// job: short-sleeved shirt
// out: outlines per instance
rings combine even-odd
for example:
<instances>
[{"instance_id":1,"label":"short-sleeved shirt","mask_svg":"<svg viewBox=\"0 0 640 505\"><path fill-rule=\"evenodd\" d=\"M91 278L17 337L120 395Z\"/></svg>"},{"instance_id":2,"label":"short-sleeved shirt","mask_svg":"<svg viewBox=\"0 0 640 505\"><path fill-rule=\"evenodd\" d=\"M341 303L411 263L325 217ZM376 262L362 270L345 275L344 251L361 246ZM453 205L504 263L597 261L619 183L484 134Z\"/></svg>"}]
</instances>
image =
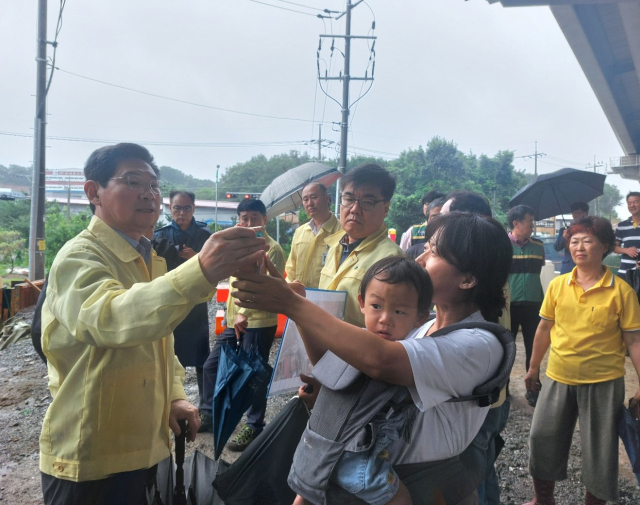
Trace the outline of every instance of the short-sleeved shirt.
<instances>
[{"instance_id":1,"label":"short-sleeved shirt","mask_svg":"<svg viewBox=\"0 0 640 505\"><path fill-rule=\"evenodd\" d=\"M625 248L632 247L636 247L640 250L640 226L634 225L632 217L620 222L615 231L615 239L619 242L621 247ZM636 268L636 260L625 254L622 254L620 267L618 271L618 275L624 278L627 270L631 270Z\"/></svg>"},{"instance_id":2,"label":"short-sleeved shirt","mask_svg":"<svg viewBox=\"0 0 640 505\"><path fill-rule=\"evenodd\" d=\"M590 384L612 380L624 376L625 347L622 332L640 330L640 307L636 293L627 283L614 276L606 266L604 276L594 285L585 292L575 279L577 267L572 272L555 278L550 283L540 311L540 316L544 319L554 322L551 332L551 349L546 372L548 377L558 382L569 385Z\"/></svg>"},{"instance_id":3,"label":"short-sleeved shirt","mask_svg":"<svg viewBox=\"0 0 640 505\"><path fill-rule=\"evenodd\" d=\"M505 350L495 335L488 331L479 329L458 330L436 338L428 337L426 333L435 321L430 321L400 342L405 348L409 357L416 386L409 389L413 401L419 410L413 425L411 443L407 444L402 440L394 443L389 450L393 464L429 462L453 457L463 452L477 434L488 412L488 407L481 407L474 401L446 403L450 398L471 395L474 389L494 376L500 365ZM466 318L463 322L484 321L479 311Z\"/></svg>"}]
</instances>

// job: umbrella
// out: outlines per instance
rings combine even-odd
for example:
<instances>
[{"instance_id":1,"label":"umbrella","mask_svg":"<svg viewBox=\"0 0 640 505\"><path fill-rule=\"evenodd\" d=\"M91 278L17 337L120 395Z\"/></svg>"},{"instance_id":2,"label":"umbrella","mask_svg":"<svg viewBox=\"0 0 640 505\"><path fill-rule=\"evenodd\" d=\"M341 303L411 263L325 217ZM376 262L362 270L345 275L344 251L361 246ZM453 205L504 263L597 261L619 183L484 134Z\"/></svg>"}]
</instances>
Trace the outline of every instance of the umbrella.
<instances>
[{"instance_id":1,"label":"umbrella","mask_svg":"<svg viewBox=\"0 0 640 505\"><path fill-rule=\"evenodd\" d=\"M224 446L244 413L258 395L266 395L267 388L272 371L271 367L259 354L255 348L251 349L249 353L240 347L236 351L229 345L223 345L221 350L213 399L213 418L214 454L216 461L220 456Z\"/></svg>"},{"instance_id":2,"label":"umbrella","mask_svg":"<svg viewBox=\"0 0 640 505\"><path fill-rule=\"evenodd\" d=\"M309 412L304 402L295 396L281 410L254 441L249 445L238 459L223 473L217 475L213 484L226 505L252 505L256 503L274 505L290 505L293 501L296 495L288 486L287 479L296 448L309 418Z\"/></svg>"},{"instance_id":3,"label":"umbrella","mask_svg":"<svg viewBox=\"0 0 640 505\"><path fill-rule=\"evenodd\" d=\"M623 442L637 480L640 486L640 420L633 417L631 413L631 401L629 408L623 407L622 412L618 421L618 433Z\"/></svg>"},{"instance_id":4,"label":"umbrella","mask_svg":"<svg viewBox=\"0 0 640 505\"><path fill-rule=\"evenodd\" d=\"M534 209L536 219L540 220L562 214L570 213L572 204L578 202L588 202L603 194L605 175L571 168L563 168L552 173L541 175L534 181L516 193L509 203L511 207L518 205L528 205Z\"/></svg>"},{"instance_id":5,"label":"umbrella","mask_svg":"<svg viewBox=\"0 0 640 505\"><path fill-rule=\"evenodd\" d=\"M260 200L265 204L267 211L267 217L270 218L298 208L301 204L302 197L301 192L302 188L308 183L313 181L321 183L328 187L336 181L341 175L337 169L318 162L310 162L291 169L274 179L265 189L261 195Z\"/></svg>"},{"instance_id":6,"label":"umbrella","mask_svg":"<svg viewBox=\"0 0 640 505\"><path fill-rule=\"evenodd\" d=\"M228 465L222 460L216 462L201 452L197 450L185 459L185 453L186 423L180 421L181 435L176 436L175 443L175 464L172 456L159 463L156 474L156 483L147 493L147 505L223 505L224 503L213 487L212 483L217 474L224 472ZM185 482L189 484L185 489Z\"/></svg>"}]
</instances>

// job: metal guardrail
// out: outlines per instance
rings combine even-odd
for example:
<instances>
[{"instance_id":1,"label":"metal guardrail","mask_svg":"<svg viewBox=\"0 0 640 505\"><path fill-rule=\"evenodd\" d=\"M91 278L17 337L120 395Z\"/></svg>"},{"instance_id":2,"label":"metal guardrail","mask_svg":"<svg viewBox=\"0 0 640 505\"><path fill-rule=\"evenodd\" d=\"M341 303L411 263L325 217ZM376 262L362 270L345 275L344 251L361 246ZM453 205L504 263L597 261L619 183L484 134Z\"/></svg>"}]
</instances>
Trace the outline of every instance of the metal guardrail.
<instances>
[{"instance_id":1,"label":"metal guardrail","mask_svg":"<svg viewBox=\"0 0 640 505\"><path fill-rule=\"evenodd\" d=\"M636 154L636 155L625 156L621 157L613 158L610 159L610 167L612 168L634 166L640 166L640 155Z\"/></svg>"}]
</instances>

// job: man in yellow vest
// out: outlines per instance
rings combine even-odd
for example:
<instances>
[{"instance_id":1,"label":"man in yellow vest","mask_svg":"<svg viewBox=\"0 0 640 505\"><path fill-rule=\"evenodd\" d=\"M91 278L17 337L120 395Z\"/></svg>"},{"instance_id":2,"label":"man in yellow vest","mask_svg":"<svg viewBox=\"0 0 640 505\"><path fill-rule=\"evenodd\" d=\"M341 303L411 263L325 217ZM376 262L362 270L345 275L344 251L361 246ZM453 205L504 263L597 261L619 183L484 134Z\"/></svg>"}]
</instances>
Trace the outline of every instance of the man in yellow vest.
<instances>
[{"instance_id":1,"label":"man in yellow vest","mask_svg":"<svg viewBox=\"0 0 640 505\"><path fill-rule=\"evenodd\" d=\"M291 251L285 267L286 276L289 282L297 280L309 288L318 288L320 276L329 248L325 243L325 238L336 233L341 230L340 221L330 212L330 197L325 186L317 182L310 182L302 189L302 203L306 212L311 218L309 222L298 227L292 241Z\"/></svg>"},{"instance_id":2,"label":"man in yellow vest","mask_svg":"<svg viewBox=\"0 0 640 505\"><path fill-rule=\"evenodd\" d=\"M366 164L353 169L342 178L342 191L340 205L340 223L344 231L340 231L328 237L324 242L330 247L321 274L319 288L338 291L343 290L348 292L344 321L363 327L364 319L357 297L361 281L369 267L382 258L393 256L403 256L403 252L395 243L388 238L387 228L384 223L396 185L395 179L386 169L374 164Z\"/></svg>"}]
</instances>

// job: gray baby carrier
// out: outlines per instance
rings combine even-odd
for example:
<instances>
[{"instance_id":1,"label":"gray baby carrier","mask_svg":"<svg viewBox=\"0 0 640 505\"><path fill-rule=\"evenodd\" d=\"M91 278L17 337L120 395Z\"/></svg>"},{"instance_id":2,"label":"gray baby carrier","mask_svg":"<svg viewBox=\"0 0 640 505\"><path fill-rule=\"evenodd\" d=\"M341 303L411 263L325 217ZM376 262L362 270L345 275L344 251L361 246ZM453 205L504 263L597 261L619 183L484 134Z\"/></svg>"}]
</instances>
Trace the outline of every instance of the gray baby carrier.
<instances>
[{"instance_id":1,"label":"gray baby carrier","mask_svg":"<svg viewBox=\"0 0 640 505\"><path fill-rule=\"evenodd\" d=\"M319 393L310 419L296 450L288 479L291 489L313 503L324 505L326 501L326 491L330 477L339 458L356 436L360 435L376 413L380 411L387 403L407 394L407 388L372 379L328 351L318 362L313 370L313 375L323 386ZM432 334L431 338L442 336L459 329L484 329L494 334L503 346L504 354L499 369L494 377L476 388L470 396L451 398L449 402L477 401L480 406L489 406L497 401L501 390L506 386L515 358L515 342L510 332L496 323L482 322L464 322L448 326Z\"/></svg>"}]
</instances>

